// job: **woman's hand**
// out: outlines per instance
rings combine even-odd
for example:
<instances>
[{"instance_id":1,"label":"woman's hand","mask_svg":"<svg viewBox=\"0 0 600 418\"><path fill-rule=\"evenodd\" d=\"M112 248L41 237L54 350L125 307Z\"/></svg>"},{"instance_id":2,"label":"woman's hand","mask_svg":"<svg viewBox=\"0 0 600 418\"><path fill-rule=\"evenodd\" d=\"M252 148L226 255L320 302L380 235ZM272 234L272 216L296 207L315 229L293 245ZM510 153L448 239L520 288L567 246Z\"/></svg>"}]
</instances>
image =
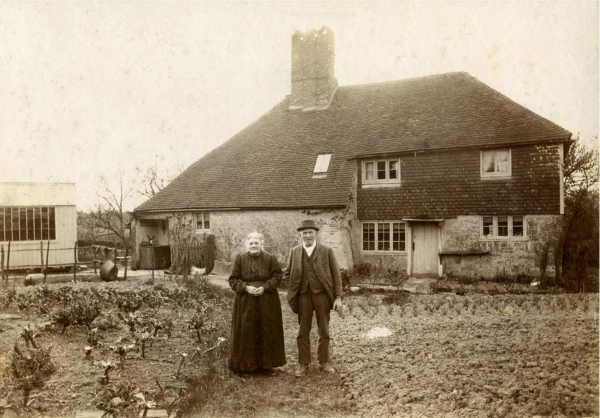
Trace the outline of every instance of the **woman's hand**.
<instances>
[{"instance_id":1,"label":"woman's hand","mask_svg":"<svg viewBox=\"0 0 600 418\"><path fill-rule=\"evenodd\" d=\"M250 294L253 295L255 295L257 288L253 286L247 285L245 287L245 291Z\"/></svg>"},{"instance_id":2,"label":"woman's hand","mask_svg":"<svg viewBox=\"0 0 600 418\"><path fill-rule=\"evenodd\" d=\"M254 294L255 296L259 296L263 294L264 292L264 287L262 286L257 288Z\"/></svg>"}]
</instances>

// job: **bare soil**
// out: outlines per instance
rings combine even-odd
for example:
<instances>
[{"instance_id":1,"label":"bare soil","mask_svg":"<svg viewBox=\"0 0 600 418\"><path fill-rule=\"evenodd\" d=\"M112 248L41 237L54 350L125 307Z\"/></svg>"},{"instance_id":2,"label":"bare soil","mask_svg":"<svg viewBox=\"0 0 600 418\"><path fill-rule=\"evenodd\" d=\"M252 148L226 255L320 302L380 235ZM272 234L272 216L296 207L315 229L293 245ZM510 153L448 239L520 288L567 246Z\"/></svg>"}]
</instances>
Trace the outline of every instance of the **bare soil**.
<instances>
[{"instance_id":1,"label":"bare soil","mask_svg":"<svg viewBox=\"0 0 600 418\"><path fill-rule=\"evenodd\" d=\"M52 346L52 360L57 369L43 387L33 390L28 406L22 406L22 393L11 384L5 369L15 342L25 347L19 335L25 324L43 324L49 319L31 309L19 311L14 304L0 310L0 365L5 371L0 380L0 416L13 417L17 415L37 417L74 416L76 411L95 408L107 388L123 382L137 387L146 397L157 401L157 406L193 416L218 417L237 416L260 417L333 417L362 416L439 417L598 416L598 295L404 295L400 297L367 293L346 297L343 313L332 313L331 331L333 360L339 373L328 375L312 366L306 379L295 378L297 321L281 294L288 364L272 376L233 374L226 369L226 348L211 351L191 362L188 357L177 376L183 352L190 356L198 346L204 352L219 336L228 337L231 304L217 309L211 318L217 330L205 343L198 344L186 324L194 312L192 308L166 303L154 314L172 317L174 324L172 336L155 341L142 359L138 346L126 355L124 368L111 371L109 386L98 381L104 372L98 361L119 358L107 348L94 348L91 359L85 359L83 347L87 345L87 328L69 327L64 334L50 328L40 332L35 342L44 347ZM160 284L171 289L184 287L160 277L153 282L142 276L124 282L67 284L76 289L94 287L150 291ZM118 310L108 306L103 309L102 340L109 346L128 334L127 326L116 317ZM133 417L141 410L133 405L126 411ZM36 287L16 287L20 293L35 291ZM313 352L316 347L316 332L313 328ZM154 312L146 306L139 311L150 314ZM50 284L49 289L61 287L65 284Z\"/></svg>"}]
</instances>

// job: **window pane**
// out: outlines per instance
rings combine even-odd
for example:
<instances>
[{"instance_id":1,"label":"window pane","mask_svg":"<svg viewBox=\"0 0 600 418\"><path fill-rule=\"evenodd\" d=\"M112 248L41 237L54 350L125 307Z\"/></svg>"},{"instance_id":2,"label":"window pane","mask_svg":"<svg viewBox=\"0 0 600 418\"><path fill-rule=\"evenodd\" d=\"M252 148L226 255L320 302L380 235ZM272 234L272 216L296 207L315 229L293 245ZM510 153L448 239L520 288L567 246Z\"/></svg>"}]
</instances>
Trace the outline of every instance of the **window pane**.
<instances>
[{"instance_id":1,"label":"window pane","mask_svg":"<svg viewBox=\"0 0 600 418\"><path fill-rule=\"evenodd\" d=\"M509 153L506 149L501 151L497 151L496 154L496 172L503 173L508 173L509 171Z\"/></svg>"},{"instance_id":2,"label":"window pane","mask_svg":"<svg viewBox=\"0 0 600 418\"><path fill-rule=\"evenodd\" d=\"M398 177L398 169L397 171L398 165L398 161L389 161L389 179L397 179Z\"/></svg>"},{"instance_id":3,"label":"window pane","mask_svg":"<svg viewBox=\"0 0 600 418\"><path fill-rule=\"evenodd\" d=\"M205 212L204 215L204 228L206 229L210 229L210 223L209 216L209 212Z\"/></svg>"},{"instance_id":4,"label":"window pane","mask_svg":"<svg viewBox=\"0 0 600 418\"><path fill-rule=\"evenodd\" d=\"M390 251L390 225L387 223L379 223L377 226L377 250L382 251Z\"/></svg>"},{"instance_id":5,"label":"window pane","mask_svg":"<svg viewBox=\"0 0 600 418\"><path fill-rule=\"evenodd\" d=\"M42 231L42 239L47 241L48 237L48 226L49 222L48 215L48 208L46 207L42 207L44 208L41 208Z\"/></svg>"},{"instance_id":6,"label":"window pane","mask_svg":"<svg viewBox=\"0 0 600 418\"><path fill-rule=\"evenodd\" d=\"M327 172L331 157L331 154L320 154L322 155L318 155L313 172L314 173L325 173Z\"/></svg>"},{"instance_id":7,"label":"window pane","mask_svg":"<svg viewBox=\"0 0 600 418\"><path fill-rule=\"evenodd\" d=\"M52 240L56 239L55 217L55 208L51 207L50 209L49 207L49 239Z\"/></svg>"},{"instance_id":8,"label":"window pane","mask_svg":"<svg viewBox=\"0 0 600 418\"><path fill-rule=\"evenodd\" d=\"M0 208L0 241L5 241L4 230L4 208Z\"/></svg>"},{"instance_id":9,"label":"window pane","mask_svg":"<svg viewBox=\"0 0 600 418\"><path fill-rule=\"evenodd\" d=\"M405 223L393 223L393 251L405 251Z\"/></svg>"},{"instance_id":10,"label":"window pane","mask_svg":"<svg viewBox=\"0 0 600 418\"><path fill-rule=\"evenodd\" d=\"M366 163L365 164L365 179L368 180L374 180L374 163L372 162L368 162Z\"/></svg>"},{"instance_id":11,"label":"window pane","mask_svg":"<svg viewBox=\"0 0 600 418\"><path fill-rule=\"evenodd\" d=\"M386 162L384 161L378 161L377 164L377 179L380 180L385 180L386 178Z\"/></svg>"},{"instance_id":12,"label":"window pane","mask_svg":"<svg viewBox=\"0 0 600 418\"><path fill-rule=\"evenodd\" d=\"M27 211L25 207L21 207L20 209L19 207L19 220L20 240L25 242L28 238L27 237L27 221L26 217Z\"/></svg>"},{"instance_id":13,"label":"window pane","mask_svg":"<svg viewBox=\"0 0 600 418\"><path fill-rule=\"evenodd\" d=\"M18 241L20 240L19 229L19 213L18 208L11 208L12 216L12 237L14 241Z\"/></svg>"},{"instance_id":14,"label":"window pane","mask_svg":"<svg viewBox=\"0 0 600 418\"><path fill-rule=\"evenodd\" d=\"M34 230L35 235L35 239L38 240L42 239L41 230L42 230L41 225L41 208L37 207L35 209L34 207L35 227L35 232Z\"/></svg>"},{"instance_id":15,"label":"window pane","mask_svg":"<svg viewBox=\"0 0 600 418\"><path fill-rule=\"evenodd\" d=\"M375 251L375 240L374 223L363 223L363 250L368 251Z\"/></svg>"},{"instance_id":16,"label":"window pane","mask_svg":"<svg viewBox=\"0 0 600 418\"><path fill-rule=\"evenodd\" d=\"M197 229L203 229L203 213L197 213L196 215L197 225Z\"/></svg>"},{"instance_id":17,"label":"window pane","mask_svg":"<svg viewBox=\"0 0 600 418\"><path fill-rule=\"evenodd\" d=\"M8 241L12 241L12 213L11 208L5 208L5 240Z\"/></svg>"},{"instance_id":18,"label":"window pane","mask_svg":"<svg viewBox=\"0 0 600 418\"><path fill-rule=\"evenodd\" d=\"M30 241L34 240L35 235L34 234L34 212L33 208L29 207L31 208L27 208L27 232L28 240Z\"/></svg>"},{"instance_id":19,"label":"window pane","mask_svg":"<svg viewBox=\"0 0 600 418\"><path fill-rule=\"evenodd\" d=\"M498 226L498 236L503 237L509 236L508 235L508 217L504 216L502 216L497 218Z\"/></svg>"},{"instance_id":20,"label":"window pane","mask_svg":"<svg viewBox=\"0 0 600 418\"><path fill-rule=\"evenodd\" d=\"M513 219L513 236L517 236L522 237L524 234L523 221L523 217L521 216L514 216Z\"/></svg>"},{"instance_id":21,"label":"window pane","mask_svg":"<svg viewBox=\"0 0 600 418\"><path fill-rule=\"evenodd\" d=\"M489 151L484 151L483 154L482 160L483 170L484 173L494 173L495 171L494 160L494 156L493 152Z\"/></svg>"},{"instance_id":22,"label":"window pane","mask_svg":"<svg viewBox=\"0 0 600 418\"><path fill-rule=\"evenodd\" d=\"M483 217L483 236L492 236L493 234L493 217Z\"/></svg>"}]
</instances>

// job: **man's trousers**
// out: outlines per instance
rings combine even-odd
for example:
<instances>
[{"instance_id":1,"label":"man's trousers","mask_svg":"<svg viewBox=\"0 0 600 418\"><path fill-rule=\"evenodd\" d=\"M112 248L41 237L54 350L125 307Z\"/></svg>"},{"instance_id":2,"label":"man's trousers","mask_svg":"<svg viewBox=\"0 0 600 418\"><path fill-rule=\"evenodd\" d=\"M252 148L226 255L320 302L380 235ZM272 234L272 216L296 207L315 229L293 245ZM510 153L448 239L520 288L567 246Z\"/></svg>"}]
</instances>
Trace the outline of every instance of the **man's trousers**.
<instances>
[{"instance_id":1,"label":"man's trousers","mask_svg":"<svg viewBox=\"0 0 600 418\"><path fill-rule=\"evenodd\" d=\"M313 311L315 312L316 316L319 337L317 351L317 358L320 363L325 363L330 361L329 356L329 345L330 341L329 328L331 303L326 292L313 293L310 289L303 293L298 293L298 314L299 330L297 338L298 352L298 364L307 365L311 363L310 333L312 325Z\"/></svg>"}]
</instances>

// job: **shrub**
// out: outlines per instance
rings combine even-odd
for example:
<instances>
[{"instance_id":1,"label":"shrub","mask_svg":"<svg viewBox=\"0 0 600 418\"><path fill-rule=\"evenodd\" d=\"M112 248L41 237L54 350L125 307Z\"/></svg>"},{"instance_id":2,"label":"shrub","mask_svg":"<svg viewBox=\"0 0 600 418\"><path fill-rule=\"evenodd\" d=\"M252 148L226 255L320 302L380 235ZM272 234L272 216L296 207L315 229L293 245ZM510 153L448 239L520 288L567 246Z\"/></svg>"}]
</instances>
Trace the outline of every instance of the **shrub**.
<instances>
[{"instance_id":1,"label":"shrub","mask_svg":"<svg viewBox=\"0 0 600 418\"><path fill-rule=\"evenodd\" d=\"M32 389L44 387L45 381L56 371L55 366L52 364L50 352L52 347L31 349L24 351L15 344L14 349L9 357L8 366L8 376L16 388L23 390L23 405L28 406L29 398Z\"/></svg>"}]
</instances>

